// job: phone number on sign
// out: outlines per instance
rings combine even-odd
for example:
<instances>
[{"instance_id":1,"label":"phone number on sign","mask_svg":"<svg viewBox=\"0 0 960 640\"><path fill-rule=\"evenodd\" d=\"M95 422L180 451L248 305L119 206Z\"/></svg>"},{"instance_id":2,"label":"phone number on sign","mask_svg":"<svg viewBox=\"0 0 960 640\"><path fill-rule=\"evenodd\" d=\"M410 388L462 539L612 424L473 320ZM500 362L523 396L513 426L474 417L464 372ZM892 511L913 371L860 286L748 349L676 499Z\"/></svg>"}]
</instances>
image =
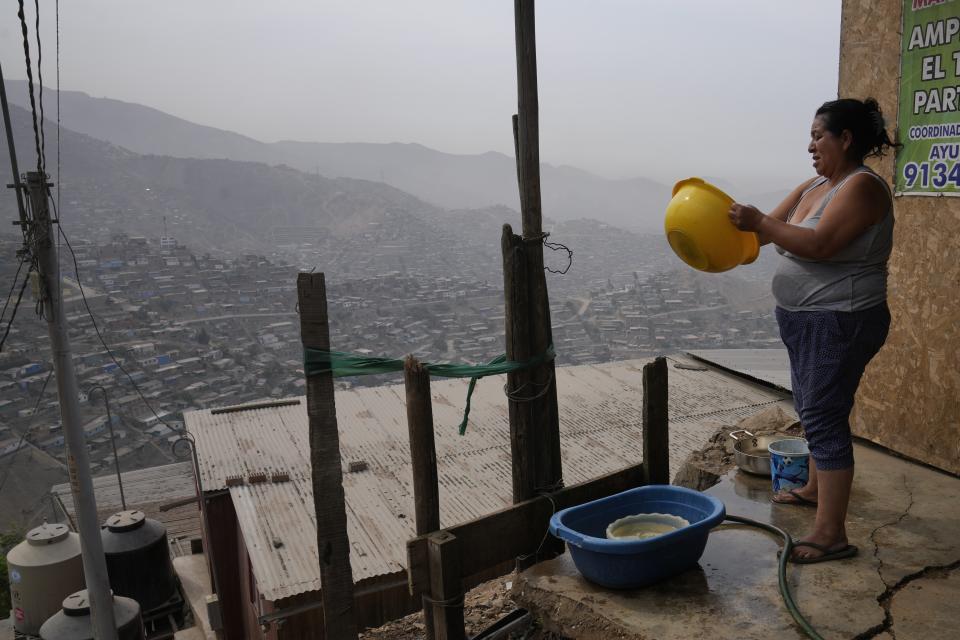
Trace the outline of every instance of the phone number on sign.
<instances>
[{"instance_id":1,"label":"phone number on sign","mask_svg":"<svg viewBox=\"0 0 960 640\"><path fill-rule=\"evenodd\" d=\"M917 187L941 189L949 187L960 189L960 162L941 162L909 162L903 166L903 176L907 188Z\"/></svg>"}]
</instances>

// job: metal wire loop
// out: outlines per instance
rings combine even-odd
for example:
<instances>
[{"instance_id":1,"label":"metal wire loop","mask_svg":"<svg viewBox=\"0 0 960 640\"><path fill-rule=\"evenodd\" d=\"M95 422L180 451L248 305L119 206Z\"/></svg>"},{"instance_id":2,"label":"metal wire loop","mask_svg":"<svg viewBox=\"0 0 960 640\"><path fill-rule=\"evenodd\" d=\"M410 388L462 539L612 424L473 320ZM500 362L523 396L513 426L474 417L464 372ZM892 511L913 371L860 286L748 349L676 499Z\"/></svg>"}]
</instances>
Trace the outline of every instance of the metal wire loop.
<instances>
[{"instance_id":1,"label":"metal wire loop","mask_svg":"<svg viewBox=\"0 0 960 640\"><path fill-rule=\"evenodd\" d=\"M554 374L552 370L549 374L547 381L540 383L530 381L523 384L513 390L509 390L507 383L503 387L504 392L508 399L515 402L530 402L541 398L545 396L549 390L554 379ZM540 391L531 396L523 396L518 394L528 386L535 387L540 387Z\"/></svg>"}]
</instances>

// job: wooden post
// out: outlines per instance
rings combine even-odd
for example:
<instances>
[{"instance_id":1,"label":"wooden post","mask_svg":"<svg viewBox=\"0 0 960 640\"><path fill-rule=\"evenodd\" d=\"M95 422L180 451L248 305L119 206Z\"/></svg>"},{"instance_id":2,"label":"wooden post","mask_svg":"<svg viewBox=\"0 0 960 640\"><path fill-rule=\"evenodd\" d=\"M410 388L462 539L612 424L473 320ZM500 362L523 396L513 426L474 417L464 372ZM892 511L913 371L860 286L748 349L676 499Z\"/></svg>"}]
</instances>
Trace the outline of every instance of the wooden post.
<instances>
[{"instance_id":1,"label":"wooden post","mask_svg":"<svg viewBox=\"0 0 960 640\"><path fill-rule=\"evenodd\" d=\"M552 332L543 257L539 149L537 81L534 0L515 0L515 25L518 93L518 112L514 125L522 219L522 249L526 262L528 344L530 355L543 354L552 342ZM541 386L526 389L531 397L544 390L543 396L530 402L531 432L535 436L532 445L532 465L534 476L534 494L521 495L522 500L548 489L556 489L562 482L557 394L553 362L549 362L529 371L529 379Z\"/></svg>"},{"instance_id":2,"label":"wooden post","mask_svg":"<svg viewBox=\"0 0 960 640\"><path fill-rule=\"evenodd\" d=\"M412 467L415 508L415 527L418 536L440 530L438 479L430 387L430 375L426 368L412 356L408 356L404 366L407 416ZM424 622L428 639L434 640L433 608L424 597L423 606Z\"/></svg>"},{"instance_id":3,"label":"wooden post","mask_svg":"<svg viewBox=\"0 0 960 640\"><path fill-rule=\"evenodd\" d=\"M452 533L441 531L428 536L428 556L429 560L431 597L435 602L433 606L434 636L437 640L465 640L463 589L459 541Z\"/></svg>"},{"instance_id":4,"label":"wooden post","mask_svg":"<svg viewBox=\"0 0 960 640\"><path fill-rule=\"evenodd\" d=\"M324 637L328 640L355 640L357 635L353 611L353 586L341 463L332 374L325 373L306 377L306 392L314 505L316 516L322 599L324 616ZM302 342L304 347L329 351L330 345L324 273L299 273L297 283Z\"/></svg>"},{"instance_id":5,"label":"wooden post","mask_svg":"<svg viewBox=\"0 0 960 640\"><path fill-rule=\"evenodd\" d=\"M504 292L505 298L505 331L506 353L509 360L522 361L531 357L529 334L529 312L527 284L527 264L522 240L513 233L510 225L504 224L501 245L503 257ZM518 402L508 398L513 478L513 502L517 503L535 496L536 481L533 402ZM520 390L519 394L532 395L528 382L532 379L531 370L521 370L507 374L507 389Z\"/></svg>"},{"instance_id":6,"label":"wooden post","mask_svg":"<svg viewBox=\"0 0 960 640\"><path fill-rule=\"evenodd\" d=\"M657 357L654 361L645 365L643 369L643 400L642 407L643 467L645 484L670 484L668 424L668 371L665 357Z\"/></svg>"},{"instance_id":7,"label":"wooden post","mask_svg":"<svg viewBox=\"0 0 960 640\"><path fill-rule=\"evenodd\" d=\"M438 479L429 373L423 365L411 355L405 360L405 383L408 426L413 476L416 528L417 536L440 530Z\"/></svg>"}]
</instances>

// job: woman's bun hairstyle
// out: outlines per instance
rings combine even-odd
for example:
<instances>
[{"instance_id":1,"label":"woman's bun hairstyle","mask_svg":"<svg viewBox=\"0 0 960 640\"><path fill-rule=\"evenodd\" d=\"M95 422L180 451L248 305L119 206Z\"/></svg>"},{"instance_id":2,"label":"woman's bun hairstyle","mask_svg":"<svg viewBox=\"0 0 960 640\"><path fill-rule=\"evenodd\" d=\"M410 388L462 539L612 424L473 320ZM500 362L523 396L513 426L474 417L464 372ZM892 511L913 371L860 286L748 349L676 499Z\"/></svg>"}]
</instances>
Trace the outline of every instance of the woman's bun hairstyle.
<instances>
[{"instance_id":1,"label":"woman's bun hairstyle","mask_svg":"<svg viewBox=\"0 0 960 640\"><path fill-rule=\"evenodd\" d=\"M902 146L891 140L886 131L886 124L878 103L873 97L862 100L845 98L826 102L816 111L816 116L823 116L825 128L838 137L845 130L850 130L853 141L851 151L860 163L867 157L882 156L887 148Z\"/></svg>"}]
</instances>

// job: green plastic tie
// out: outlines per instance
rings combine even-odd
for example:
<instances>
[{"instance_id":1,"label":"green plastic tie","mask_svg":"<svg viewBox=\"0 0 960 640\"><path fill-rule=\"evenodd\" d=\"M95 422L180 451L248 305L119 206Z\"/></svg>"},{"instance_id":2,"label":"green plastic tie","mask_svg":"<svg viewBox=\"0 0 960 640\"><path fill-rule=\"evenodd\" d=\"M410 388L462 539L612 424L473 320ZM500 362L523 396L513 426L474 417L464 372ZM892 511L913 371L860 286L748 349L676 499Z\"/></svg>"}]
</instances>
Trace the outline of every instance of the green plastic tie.
<instances>
[{"instance_id":1,"label":"green plastic tie","mask_svg":"<svg viewBox=\"0 0 960 640\"><path fill-rule=\"evenodd\" d=\"M401 372L404 366L404 360L376 357L372 357L340 352L304 348L304 367L307 378L329 372L335 378ZM507 360L503 353L484 365L421 363L431 375L453 378L470 378L463 417L458 429L460 436L465 434L471 403L471 399L477 382L480 378L532 368L551 361L556 357L552 343L544 353L521 362Z\"/></svg>"}]
</instances>

